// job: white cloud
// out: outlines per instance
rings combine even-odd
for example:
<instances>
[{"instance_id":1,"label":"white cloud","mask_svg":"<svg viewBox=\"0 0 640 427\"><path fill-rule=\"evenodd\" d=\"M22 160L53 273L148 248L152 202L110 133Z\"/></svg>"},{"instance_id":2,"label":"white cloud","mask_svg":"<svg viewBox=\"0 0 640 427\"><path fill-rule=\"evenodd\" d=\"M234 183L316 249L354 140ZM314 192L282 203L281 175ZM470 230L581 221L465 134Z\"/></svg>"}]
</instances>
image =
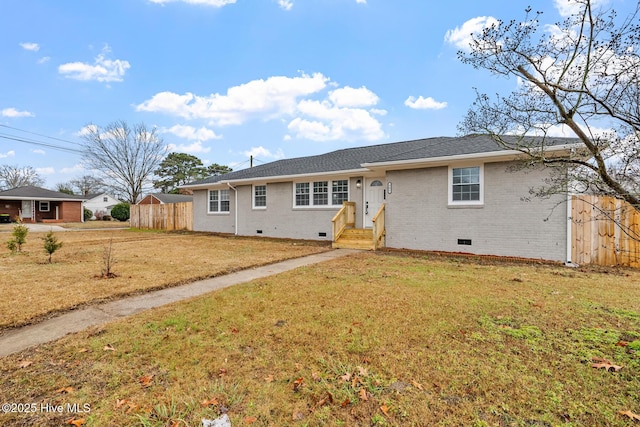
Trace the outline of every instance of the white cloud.
<instances>
[{"instance_id":1,"label":"white cloud","mask_svg":"<svg viewBox=\"0 0 640 427\"><path fill-rule=\"evenodd\" d=\"M76 164L74 165L75 166L62 168L59 173L68 174L73 174L85 172L86 170L82 164ZM49 168L47 169L51 169L53 168Z\"/></svg>"},{"instance_id":2,"label":"white cloud","mask_svg":"<svg viewBox=\"0 0 640 427\"><path fill-rule=\"evenodd\" d=\"M275 150L277 152L272 152L268 149L262 146L253 147L249 150L241 154L247 157L253 156L254 158L271 159L281 159L285 157L282 149Z\"/></svg>"},{"instance_id":3,"label":"white cloud","mask_svg":"<svg viewBox=\"0 0 640 427\"><path fill-rule=\"evenodd\" d=\"M235 0L149 0L153 3L160 4L164 4L177 1L195 5L200 5L218 7L222 7L226 5L233 4L237 1Z\"/></svg>"},{"instance_id":4,"label":"white cloud","mask_svg":"<svg viewBox=\"0 0 640 427\"><path fill-rule=\"evenodd\" d=\"M123 80L124 75L130 67L129 61L119 59L113 60L107 58L106 55L111 51L106 45L102 52L95 59L93 64L78 62L74 62L62 64L58 68L59 73L70 79L85 81L93 80L101 82L119 82Z\"/></svg>"},{"instance_id":5,"label":"white cloud","mask_svg":"<svg viewBox=\"0 0 640 427\"><path fill-rule=\"evenodd\" d=\"M28 111L20 111L12 107L8 108L6 108L1 111L0 110L0 115L3 117L17 118L20 117L35 117L35 114L32 113Z\"/></svg>"},{"instance_id":6,"label":"white cloud","mask_svg":"<svg viewBox=\"0 0 640 427\"><path fill-rule=\"evenodd\" d=\"M281 9L282 8L284 10L291 10L293 6L293 2L290 0L278 0L278 3Z\"/></svg>"},{"instance_id":7,"label":"white cloud","mask_svg":"<svg viewBox=\"0 0 640 427\"><path fill-rule=\"evenodd\" d=\"M39 154L44 155L47 153L44 150L40 149L34 149L31 151L35 154Z\"/></svg>"},{"instance_id":8,"label":"white cloud","mask_svg":"<svg viewBox=\"0 0 640 427\"><path fill-rule=\"evenodd\" d=\"M158 112L170 114L186 119L207 119L214 125L240 125L252 117L259 116L264 119L269 119L295 112L298 98L319 92L326 87L328 78L319 73L311 75L303 74L297 77L274 76L267 79L254 80L241 85L229 88L225 95L215 94L203 97L189 93L182 95L170 92L161 92L136 107L136 111Z\"/></svg>"},{"instance_id":9,"label":"white cloud","mask_svg":"<svg viewBox=\"0 0 640 427\"><path fill-rule=\"evenodd\" d=\"M35 43L28 42L24 42L19 44L23 49L30 51L37 52L40 48L39 44Z\"/></svg>"},{"instance_id":10,"label":"white cloud","mask_svg":"<svg viewBox=\"0 0 640 427\"><path fill-rule=\"evenodd\" d=\"M297 117L289 123L288 129L298 137L318 141L364 139L370 141L381 139L384 135L379 121L367 110L356 108L342 108L328 101L303 100L298 105L299 113L309 118Z\"/></svg>"},{"instance_id":11,"label":"white cloud","mask_svg":"<svg viewBox=\"0 0 640 427\"><path fill-rule=\"evenodd\" d=\"M162 129L162 133L170 133L184 139L190 140L205 141L213 139L219 139L222 137L214 132L214 131L204 127L197 129L191 126L175 125L170 128L166 128Z\"/></svg>"},{"instance_id":12,"label":"white cloud","mask_svg":"<svg viewBox=\"0 0 640 427\"><path fill-rule=\"evenodd\" d=\"M168 144L168 150L171 152L179 152L191 154L198 153L207 153L212 149L209 147L203 146L202 141L196 141L189 145L179 144Z\"/></svg>"},{"instance_id":13,"label":"white cloud","mask_svg":"<svg viewBox=\"0 0 640 427\"><path fill-rule=\"evenodd\" d=\"M459 49L467 51L470 50L470 45L472 41L472 34L480 34L484 28L487 28L493 25L498 25L498 20L490 16L481 16L479 17L473 18L465 22L461 27L457 27L453 30L448 30L445 35L445 42L455 45Z\"/></svg>"},{"instance_id":14,"label":"white cloud","mask_svg":"<svg viewBox=\"0 0 640 427\"><path fill-rule=\"evenodd\" d=\"M36 62L39 64L43 64L47 62L51 59L49 56L45 56L41 58Z\"/></svg>"},{"instance_id":15,"label":"white cloud","mask_svg":"<svg viewBox=\"0 0 640 427\"><path fill-rule=\"evenodd\" d=\"M446 108L447 106L447 102L440 102L436 101L431 97L424 98L420 95L417 99L413 96L409 96L405 101L404 104L410 108L415 109L432 109L436 110Z\"/></svg>"},{"instance_id":16,"label":"white cloud","mask_svg":"<svg viewBox=\"0 0 640 427\"><path fill-rule=\"evenodd\" d=\"M554 5L562 17L567 17L577 13L584 8L584 2L575 0L554 0ZM591 3L593 10L609 3L609 0L592 0Z\"/></svg>"},{"instance_id":17,"label":"white cloud","mask_svg":"<svg viewBox=\"0 0 640 427\"><path fill-rule=\"evenodd\" d=\"M52 175L56 173L54 167L42 167L38 168L35 168L35 172L36 171L38 175Z\"/></svg>"},{"instance_id":18,"label":"white cloud","mask_svg":"<svg viewBox=\"0 0 640 427\"><path fill-rule=\"evenodd\" d=\"M336 107L364 107L376 105L379 100L378 96L367 88L363 86L357 89L347 86L331 91L329 94L329 98Z\"/></svg>"},{"instance_id":19,"label":"white cloud","mask_svg":"<svg viewBox=\"0 0 640 427\"><path fill-rule=\"evenodd\" d=\"M361 4L366 4L367 2L367 0L356 0L356 3Z\"/></svg>"},{"instance_id":20,"label":"white cloud","mask_svg":"<svg viewBox=\"0 0 640 427\"><path fill-rule=\"evenodd\" d=\"M15 156L15 151L13 150L11 150L5 153L0 153L0 158L16 157Z\"/></svg>"},{"instance_id":21,"label":"white cloud","mask_svg":"<svg viewBox=\"0 0 640 427\"><path fill-rule=\"evenodd\" d=\"M288 122L289 137L303 138L321 141L342 139L347 140L365 139L370 141L379 139L384 136L381 123L374 117L386 114L385 110L373 108L379 101L378 96L364 86L359 88L345 87L333 89L326 94L324 100L310 99L320 95L328 87L334 88L338 86L320 73L309 75L303 73L297 77L274 76L266 79L255 80L228 89L226 94L212 94L208 96L201 96L190 93L180 94L169 92L160 92L137 106L136 110L141 111L165 113L189 120L207 120L211 126L241 125L250 120L255 119L266 121L276 119L282 119ZM182 134L189 133L189 129L177 128Z\"/></svg>"}]
</instances>

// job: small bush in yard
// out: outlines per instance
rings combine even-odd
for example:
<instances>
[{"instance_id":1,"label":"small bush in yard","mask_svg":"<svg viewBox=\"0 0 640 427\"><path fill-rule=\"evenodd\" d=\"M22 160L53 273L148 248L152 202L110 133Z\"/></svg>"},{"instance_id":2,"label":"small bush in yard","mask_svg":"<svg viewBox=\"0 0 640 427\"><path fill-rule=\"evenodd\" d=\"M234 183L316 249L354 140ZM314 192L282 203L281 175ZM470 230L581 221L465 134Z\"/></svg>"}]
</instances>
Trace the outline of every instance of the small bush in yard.
<instances>
[{"instance_id":1,"label":"small bush in yard","mask_svg":"<svg viewBox=\"0 0 640 427\"><path fill-rule=\"evenodd\" d=\"M21 252L22 245L26 243L26 237L29 231L28 226L19 223L14 226L12 233L13 238L7 242L7 248L13 253L17 252Z\"/></svg>"},{"instance_id":2,"label":"small bush in yard","mask_svg":"<svg viewBox=\"0 0 640 427\"><path fill-rule=\"evenodd\" d=\"M63 243L58 241L57 237L54 235L53 231L49 231L45 237L43 238L44 242L44 247L45 251L49 254L48 262L51 263L52 261L52 254L62 247Z\"/></svg>"},{"instance_id":3,"label":"small bush in yard","mask_svg":"<svg viewBox=\"0 0 640 427\"><path fill-rule=\"evenodd\" d=\"M105 214L105 211L99 210L98 210L94 212L94 217L95 215L96 220L102 220Z\"/></svg>"},{"instance_id":4,"label":"small bush in yard","mask_svg":"<svg viewBox=\"0 0 640 427\"><path fill-rule=\"evenodd\" d=\"M129 203L123 202L114 206L111 210L111 216L116 219L120 221L125 221L129 220L130 216L130 207Z\"/></svg>"},{"instance_id":5,"label":"small bush in yard","mask_svg":"<svg viewBox=\"0 0 640 427\"><path fill-rule=\"evenodd\" d=\"M90 209L84 208L83 216L85 221L91 220L92 216L93 218L93 213Z\"/></svg>"}]
</instances>

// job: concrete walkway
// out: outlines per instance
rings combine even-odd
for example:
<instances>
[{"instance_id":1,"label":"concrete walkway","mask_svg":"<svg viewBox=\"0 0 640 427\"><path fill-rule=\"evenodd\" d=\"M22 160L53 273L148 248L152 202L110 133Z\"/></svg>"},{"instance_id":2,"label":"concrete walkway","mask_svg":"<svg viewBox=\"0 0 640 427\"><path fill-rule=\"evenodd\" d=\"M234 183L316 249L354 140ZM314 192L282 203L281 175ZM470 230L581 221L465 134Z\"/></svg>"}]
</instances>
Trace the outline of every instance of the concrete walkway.
<instances>
[{"instance_id":1,"label":"concrete walkway","mask_svg":"<svg viewBox=\"0 0 640 427\"><path fill-rule=\"evenodd\" d=\"M89 327L99 325L152 308L198 296L234 285L273 275L301 267L346 256L361 251L345 249L338 249L322 253L289 260L265 266L244 270L234 273L181 286L156 291L84 308L66 313L39 323L11 330L0 336L0 358L26 349L33 346L53 341L70 333L78 332Z\"/></svg>"}]
</instances>

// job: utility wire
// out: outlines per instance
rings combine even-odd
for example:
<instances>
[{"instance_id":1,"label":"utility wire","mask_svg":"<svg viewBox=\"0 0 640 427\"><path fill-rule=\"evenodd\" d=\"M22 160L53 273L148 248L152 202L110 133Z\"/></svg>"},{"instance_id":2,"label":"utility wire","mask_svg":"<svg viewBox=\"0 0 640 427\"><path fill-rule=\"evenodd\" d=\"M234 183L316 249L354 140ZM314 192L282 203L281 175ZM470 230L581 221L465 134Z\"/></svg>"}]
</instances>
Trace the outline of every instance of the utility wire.
<instances>
[{"instance_id":1,"label":"utility wire","mask_svg":"<svg viewBox=\"0 0 640 427\"><path fill-rule=\"evenodd\" d=\"M82 154L83 152L82 150L65 147L60 146L33 140L30 140L14 136L15 135L0 134L0 138L34 145L39 146L45 147L56 150L78 154Z\"/></svg>"},{"instance_id":2,"label":"utility wire","mask_svg":"<svg viewBox=\"0 0 640 427\"><path fill-rule=\"evenodd\" d=\"M4 127L9 129L16 130L22 132L28 133L34 135L43 137L75 145L80 146L82 146L82 144L77 142L67 140L42 134L37 133L17 128L6 125L4 125L0 124L0 127Z\"/></svg>"}]
</instances>

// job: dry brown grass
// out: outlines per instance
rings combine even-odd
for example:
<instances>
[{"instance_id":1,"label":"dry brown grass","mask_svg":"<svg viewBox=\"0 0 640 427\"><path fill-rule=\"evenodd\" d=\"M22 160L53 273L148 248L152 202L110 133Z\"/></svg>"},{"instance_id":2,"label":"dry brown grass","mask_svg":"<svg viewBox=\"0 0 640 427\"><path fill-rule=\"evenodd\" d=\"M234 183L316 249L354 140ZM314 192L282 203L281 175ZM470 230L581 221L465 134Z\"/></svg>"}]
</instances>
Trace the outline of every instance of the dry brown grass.
<instances>
[{"instance_id":1,"label":"dry brown grass","mask_svg":"<svg viewBox=\"0 0 640 427\"><path fill-rule=\"evenodd\" d=\"M5 247L0 253L0 329L25 324L53 313L67 310L85 304L138 292L181 284L199 279L216 276L241 269L326 250L324 246L293 242L235 238L193 233L166 233L125 230L105 230L101 231L75 231L54 233L59 241L63 242L62 248L53 254L53 264L48 264L42 241L45 233L29 233L23 253L12 255ZM104 266L103 254L112 241L113 272L118 276L110 279L100 278Z\"/></svg>"},{"instance_id":2,"label":"dry brown grass","mask_svg":"<svg viewBox=\"0 0 640 427\"><path fill-rule=\"evenodd\" d=\"M166 306L0 360L0 394L5 401L57 405L74 403L90 405L89 413L64 413L0 414L0 422L13 426L58 425L72 419L84 419L87 426L201 426L201 418L212 419L227 411L234 426L566 426L628 426L634 423L620 412L640 413L640 360L631 345L640 345L640 273L635 271L585 271L546 266L511 265L464 260L364 253L228 288L191 301ZM623 367L618 373L591 368L590 358L595 356L607 358Z\"/></svg>"}]
</instances>

